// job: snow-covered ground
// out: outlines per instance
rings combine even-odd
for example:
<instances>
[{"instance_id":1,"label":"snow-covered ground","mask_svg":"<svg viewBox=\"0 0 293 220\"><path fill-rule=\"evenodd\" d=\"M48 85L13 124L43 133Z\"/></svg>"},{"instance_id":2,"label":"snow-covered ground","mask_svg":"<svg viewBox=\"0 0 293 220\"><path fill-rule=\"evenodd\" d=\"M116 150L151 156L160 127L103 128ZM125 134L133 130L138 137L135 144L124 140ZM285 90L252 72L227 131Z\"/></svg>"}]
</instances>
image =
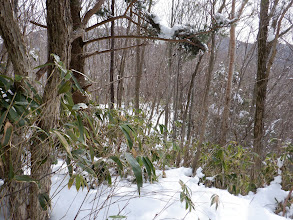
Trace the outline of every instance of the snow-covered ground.
<instances>
[{"instance_id":1,"label":"snow-covered ground","mask_svg":"<svg viewBox=\"0 0 293 220\"><path fill-rule=\"evenodd\" d=\"M246 196L236 196L232 195L227 191L214 188L207 188L203 185L198 185L199 179L203 175L199 169L196 176L191 178L191 168L182 168L166 170L166 178L162 178L161 171L156 171L159 176L159 181L151 184L146 182L141 189L141 196L138 195L136 184L131 184L130 181L117 178L112 187L102 186L93 190L81 189L77 192L73 185L69 191L67 185L69 177L66 174L66 166L61 160L53 167L58 173L52 177L52 186L51 197L53 197L51 218L52 220L94 219L102 220L107 219L120 219L135 220L170 219L203 220L207 219L216 220L270 220L287 219L273 213L277 202L284 200L288 193L282 190L280 184L280 176L276 177L274 181L268 186L258 190L256 194L252 193ZM180 179L189 187L192 192L192 200L196 209L189 212L185 208L185 202L180 202L181 185L179 183ZM216 195L218 207L216 209L216 202L211 206L211 198ZM293 204L290 210L292 216L293 213Z\"/></svg>"}]
</instances>

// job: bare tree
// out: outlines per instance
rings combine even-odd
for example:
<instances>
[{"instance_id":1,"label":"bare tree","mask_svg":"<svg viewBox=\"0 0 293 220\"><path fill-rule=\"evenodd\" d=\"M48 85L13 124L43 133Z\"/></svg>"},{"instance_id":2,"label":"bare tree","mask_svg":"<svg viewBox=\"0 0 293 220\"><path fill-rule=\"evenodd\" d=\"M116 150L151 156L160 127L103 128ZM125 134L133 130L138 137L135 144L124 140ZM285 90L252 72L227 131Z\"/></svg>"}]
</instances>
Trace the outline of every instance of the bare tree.
<instances>
[{"instance_id":1,"label":"bare tree","mask_svg":"<svg viewBox=\"0 0 293 220\"><path fill-rule=\"evenodd\" d=\"M255 159L255 166L253 172L253 179L256 180L259 172L260 172L263 154L264 120L265 110L265 106L267 95L267 87L270 73L275 57L277 50L277 46L278 38L286 33L293 27L291 26L282 32L281 33L281 29L282 21L285 15L291 7L293 3L293 1L289 1L285 6L284 4L280 14L276 9L278 8L279 0L272 1L271 11L269 11L271 3L269 0L262 0L260 4L260 14L259 29L257 41L258 45L258 53L256 85L256 105L254 123L254 142L253 140L254 152L259 155ZM270 23L271 21L271 28L275 30L275 33L269 33Z\"/></svg>"}]
</instances>

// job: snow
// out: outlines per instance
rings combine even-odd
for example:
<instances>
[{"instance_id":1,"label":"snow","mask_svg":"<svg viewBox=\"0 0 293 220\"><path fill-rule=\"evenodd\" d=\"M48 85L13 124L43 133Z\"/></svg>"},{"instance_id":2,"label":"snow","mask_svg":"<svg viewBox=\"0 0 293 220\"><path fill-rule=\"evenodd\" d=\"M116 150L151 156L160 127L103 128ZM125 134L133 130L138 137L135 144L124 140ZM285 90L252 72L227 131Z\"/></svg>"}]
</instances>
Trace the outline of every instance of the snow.
<instances>
[{"instance_id":1,"label":"snow","mask_svg":"<svg viewBox=\"0 0 293 220\"><path fill-rule=\"evenodd\" d=\"M226 16L220 13L216 13L214 17L216 21L217 24L221 24L226 25L230 23L231 23L231 19L230 21L229 19L225 17Z\"/></svg>"},{"instance_id":2,"label":"snow","mask_svg":"<svg viewBox=\"0 0 293 220\"><path fill-rule=\"evenodd\" d=\"M79 103L75 105L74 105L72 109L75 110L81 110L86 109L89 107L84 103Z\"/></svg>"},{"instance_id":3,"label":"snow","mask_svg":"<svg viewBox=\"0 0 293 220\"><path fill-rule=\"evenodd\" d=\"M244 102L244 100L242 99L240 94L236 93L235 93L233 97L234 100L238 102L238 104L243 104Z\"/></svg>"},{"instance_id":4,"label":"snow","mask_svg":"<svg viewBox=\"0 0 293 220\"><path fill-rule=\"evenodd\" d=\"M240 111L239 116L241 118L246 117L244 116L249 115L249 112L245 111Z\"/></svg>"},{"instance_id":5,"label":"snow","mask_svg":"<svg viewBox=\"0 0 293 220\"><path fill-rule=\"evenodd\" d=\"M196 219L207 220L209 219L214 220L270 220L287 219L273 213L275 207L276 201L283 201L289 192L282 190L280 185L281 177L277 176L268 187L258 189L256 194L252 193L246 196L236 196L232 195L226 190L222 190L214 188L207 188L202 184L198 184L200 178L204 176L202 168L198 169L195 177L192 177L192 169L183 167L174 169L166 170L166 178L162 178L162 171L157 171L160 180L152 184L148 183L144 183L140 196L138 195L136 185L117 177L112 186L101 185L98 189L87 190L86 188L77 192L74 186L69 190L67 186L69 177L66 174L66 166L64 162L59 160L57 165L53 167L53 171L59 171L52 178L52 183L51 197L53 197L51 219L74 219L77 214L77 219L99 219L103 220L115 215L126 216L128 220L171 219L181 219L192 220ZM180 203L180 193L182 190L178 180L182 180L190 189L192 193L192 200L196 208L189 213L185 208L185 203ZM218 207L211 205L211 200L212 196L217 196L218 200Z\"/></svg>"},{"instance_id":6,"label":"snow","mask_svg":"<svg viewBox=\"0 0 293 220\"><path fill-rule=\"evenodd\" d=\"M112 186L102 185L96 189L89 189L85 188L77 191L73 185L69 190L67 186L69 178L67 172L66 163L59 159L57 165L53 166L52 186L51 193L52 203L51 220L92 219L105 220L118 215L128 220L177 219L193 220L197 219L206 220L281 220L286 218L273 214L276 207L276 201L281 202L287 197L288 192L282 190L280 184L282 180L280 175L274 178L270 185L264 188L259 188L255 194L251 192L245 196L237 196L231 195L228 191L215 188L208 188L199 182L200 178L204 177L203 169L199 168L196 172L196 176L192 178L192 172L191 168L174 168L165 171L166 178L162 178L162 171L156 171L159 178L158 182L150 183L145 183L141 189L141 196L138 195L136 185L127 180L113 177L114 180ZM179 183L180 180L190 189L192 202L194 203L195 209L190 212L185 209L185 202L180 202L181 185ZM288 212L291 216L293 213L293 204ZM279 159L278 166L282 167L282 161ZM0 180L0 186L4 183ZM212 198L216 198L212 202Z\"/></svg>"},{"instance_id":7,"label":"snow","mask_svg":"<svg viewBox=\"0 0 293 220\"><path fill-rule=\"evenodd\" d=\"M270 28L268 34L267 42L272 42L275 38L275 33L273 32L275 32L273 28Z\"/></svg>"},{"instance_id":8,"label":"snow","mask_svg":"<svg viewBox=\"0 0 293 220\"><path fill-rule=\"evenodd\" d=\"M160 32L159 36L160 38L171 39L173 38L176 31L182 29L186 28L185 26L181 25L175 25L171 28L166 25L165 25L164 21L161 20L160 17L153 14L153 21L160 26Z\"/></svg>"}]
</instances>

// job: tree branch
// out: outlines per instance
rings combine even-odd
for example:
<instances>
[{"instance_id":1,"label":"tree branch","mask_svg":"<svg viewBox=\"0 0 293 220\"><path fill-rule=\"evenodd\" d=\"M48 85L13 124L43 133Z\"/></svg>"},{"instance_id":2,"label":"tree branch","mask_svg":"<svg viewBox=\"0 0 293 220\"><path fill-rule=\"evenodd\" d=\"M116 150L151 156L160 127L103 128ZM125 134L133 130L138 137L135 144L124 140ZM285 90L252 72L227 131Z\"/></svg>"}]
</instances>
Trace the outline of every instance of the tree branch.
<instances>
[{"instance_id":1,"label":"tree branch","mask_svg":"<svg viewBox=\"0 0 293 220\"><path fill-rule=\"evenodd\" d=\"M101 51L97 51L90 53L85 54L82 58L83 59L99 54L107 53L113 51L117 51L127 49L129 49L137 47L143 46L147 45L144 43L143 44L135 45L127 47L114 49L110 50L112 49Z\"/></svg>"},{"instance_id":2,"label":"tree branch","mask_svg":"<svg viewBox=\"0 0 293 220\"><path fill-rule=\"evenodd\" d=\"M47 28L47 26L45 25L43 25L34 21L30 20L32 21L29 22L35 25L43 28Z\"/></svg>"},{"instance_id":3,"label":"tree branch","mask_svg":"<svg viewBox=\"0 0 293 220\"><path fill-rule=\"evenodd\" d=\"M126 35L122 35L120 36L112 36L114 37L109 36L98 38L86 41L87 42L84 42L85 45L91 43L98 41L111 39L112 38L119 39L128 38L141 39L158 40L170 42L180 43L178 42L184 43L188 43L195 46L201 46L194 43L187 39L177 39L179 40L173 39L169 39L157 37L148 36L144 36Z\"/></svg>"},{"instance_id":4,"label":"tree branch","mask_svg":"<svg viewBox=\"0 0 293 220\"><path fill-rule=\"evenodd\" d=\"M89 91L89 92L93 92L96 91L101 90L101 89L111 85L112 84L120 81L127 78L134 78L138 76L136 75L132 75L130 76L125 76L118 79L110 83L106 84L102 87L99 87L95 89ZM101 82L97 82L95 83L99 83Z\"/></svg>"},{"instance_id":5,"label":"tree branch","mask_svg":"<svg viewBox=\"0 0 293 220\"><path fill-rule=\"evenodd\" d=\"M82 21L82 24L85 26L88 22L91 17L100 9L105 0L98 0L98 1L94 6L93 8L86 12L86 13Z\"/></svg>"},{"instance_id":6,"label":"tree branch","mask_svg":"<svg viewBox=\"0 0 293 220\"><path fill-rule=\"evenodd\" d=\"M138 25L138 23L132 20L129 16L123 15L119 16L113 17L98 23L89 27L85 29L86 32L91 30L97 27L102 25L116 20L125 18L126 19L137 25Z\"/></svg>"},{"instance_id":7,"label":"tree branch","mask_svg":"<svg viewBox=\"0 0 293 220\"><path fill-rule=\"evenodd\" d=\"M136 1L137 3L137 0L132 0L132 1L128 6L124 14L125 16L128 11L132 6Z\"/></svg>"}]
</instances>

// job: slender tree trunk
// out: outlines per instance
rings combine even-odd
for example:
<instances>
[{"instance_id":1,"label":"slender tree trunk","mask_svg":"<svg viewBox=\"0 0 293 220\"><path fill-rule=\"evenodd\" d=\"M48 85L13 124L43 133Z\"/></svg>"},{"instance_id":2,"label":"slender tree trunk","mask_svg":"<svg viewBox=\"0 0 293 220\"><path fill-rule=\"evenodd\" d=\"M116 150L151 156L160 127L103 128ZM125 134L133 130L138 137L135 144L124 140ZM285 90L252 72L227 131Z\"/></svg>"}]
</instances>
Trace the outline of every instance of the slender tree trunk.
<instances>
[{"instance_id":1,"label":"slender tree trunk","mask_svg":"<svg viewBox=\"0 0 293 220\"><path fill-rule=\"evenodd\" d=\"M168 44L167 46L167 50L168 68L168 85L169 85L167 90L167 94L165 108L165 117L164 124L167 129L169 124L170 110L170 106L169 101L171 100L172 96L172 77L171 77L173 73L172 72L172 44ZM167 136L167 132L165 132L164 134L164 138L166 141Z\"/></svg>"},{"instance_id":2,"label":"slender tree trunk","mask_svg":"<svg viewBox=\"0 0 293 220\"><path fill-rule=\"evenodd\" d=\"M143 66L145 50L145 46L143 46L142 49L139 47L136 48L136 69L135 88L135 94L134 107L137 113L139 112L140 102L139 104L140 94L140 86L143 70ZM139 37L140 33L140 26L137 26L137 34ZM138 45L141 43L140 39L137 39L136 42L137 46ZM138 22L140 25L141 20L139 17Z\"/></svg>"},{"instance_id":3,"label":"slender tree trunk","mask_svg":"<svg viewBox=\"0 0 293 220\"><path fill-rule=\"evenodd\" d=\"M187 97L187 102L183 115L182 122L183 120L181 131L182 139L180 143L180 149L183 153L184 150L184 166L188 166L188 162L189 150L187 144L184 149L184 142L186 130L186 125L187 115L188 113L191 100L192 92L193 92L194 82L195 76L197 75L199 68L203 55L204 54L200 54L198 59L196 67L192 75L190 84ZM180 154L179 152L177 159L177 163L179 159L181 161Z\"/></svg>"},{"instance_id":4,"label":"slender tree trunk","mask_svg":"<svg viewBox=\"0 0 293 220\"><path fill-rule=\"evenodd\" d=\"M113 37L111 40L111 44L110 61L110 99L109 108L112 109L114 108L115 99L114 84L114 66L115 54L114 50L115 46L115 40ZM115 26L115 22L113 20L111 23L111 36L114 37L115 35L115 29L114 31ZM112 0L111 7L112 17L114 17L115 13L114 8L115 10L115 0Z\"/></svg>"},{"instance_id":5,"label":"slender tree trunk","mask_svg":"<svg viewBox=\"0 0 293 220\"><path fill-rule=\"evenodd\" d=\"M225 145L226 143L228 129L229 119L230 106L231 104L232 82L234 70L235 63L235 59L236 39L235 32L236 28L236 24L232 24L230 28L230 33L229 54L229 66L227 83L226 88L225 98L224 109L222 117L221 133L220 142L219 142L221 146ZM232 1L232 6L230 18L231 20L235 18L235 4L236 4L235 0Z\"/></svg>"},{"instance_id":6,"label":"slender tree trunk","mask_svg":"<svg viewBox=\"0 0 293 220\"><path fill-rule=\"evenodd\" d=\"M176 77L174 77L174 89L173 102L173 106L174 116L172 130L173 131L172 136L173 140L176 140L177 136L177 127L175 122L178 120L178 106L179 88L179 82L181 67L181 58L179 54L177 65L177 68Z\"/></svg>"},{"instance_id":7,"label":"slender tree trunk","mask_svg":"<svg viewBox=\"0 0 293 220\"><path fill-rule=\"evenodd\" d=\"M197 147L197 151L195 156L193 160L192 166L193 174L195 174L197 168L201 153L201 149L203 144L206 127L207 120L208 116L208 101L211 81L213 69L214 68L215 56L215 32L212 32L211 37L211 44L210 53L209 64L207 73L206 78L207 76L206 81L204 94L202 106L201 117L202 119L200 128L201 128Z\"/></svg>"},{"instance_id":8,"label":"slender tree trunk","mask_svg":"<svg viewBox=\"0 0 293 220\"><path fill-rule=\"evenodd\" d=\"M121 107L122 103L122 100L124 89L123 85L124 81L123 76L124 78L125 71L126 59L128 52L128 50L124 50L123 52L121 61L120 66L118 78L117 91L117 106L120 107ZM128 24L126 32L126 35L128 35L130 30L131 25L131 21L129 21ZM127 47L129 39L127 37L125 40L124 47ZM132 17L131 15L130 17Z\"/></svg>"},{"instance_id":9,"label":"slender tree trunk","mask_svg":"<svg viewBox=\"0 0 293 220\"><path fill-rule=\"evenodd\" d=\"M194 101L194 95L195 87L192 92L191 99L190 107L189 111L188 120L187 137L187 140L190 141L192 134L191 130L193 129L191 128L193 124L193 117Z\"/></svg>"},{"instance_id":10,"label":"slender tree trunk","mask_svg":"<svg viewBox=\"0 0 293 220\"><path fill-rule=\"evenodd\" d=\"M260 13L259 30L257 42L258 42L258 59L256 88L256 105L254 123L254 142L253 148L255 153L260 156L255 158L255 165L253 175L253 179L256 179L259 174L261 167L262 156L263 150L262 140L264 131L263 132L264 124L264 115L265 109L266 91L268 79L267 76L267 67L266 69L267 64L268 54L267 41L268 35L269 17L268 12L269 14L269 4L270 4L269 0L262 0L260 6Z\"/></svg>"}]
</instances>

